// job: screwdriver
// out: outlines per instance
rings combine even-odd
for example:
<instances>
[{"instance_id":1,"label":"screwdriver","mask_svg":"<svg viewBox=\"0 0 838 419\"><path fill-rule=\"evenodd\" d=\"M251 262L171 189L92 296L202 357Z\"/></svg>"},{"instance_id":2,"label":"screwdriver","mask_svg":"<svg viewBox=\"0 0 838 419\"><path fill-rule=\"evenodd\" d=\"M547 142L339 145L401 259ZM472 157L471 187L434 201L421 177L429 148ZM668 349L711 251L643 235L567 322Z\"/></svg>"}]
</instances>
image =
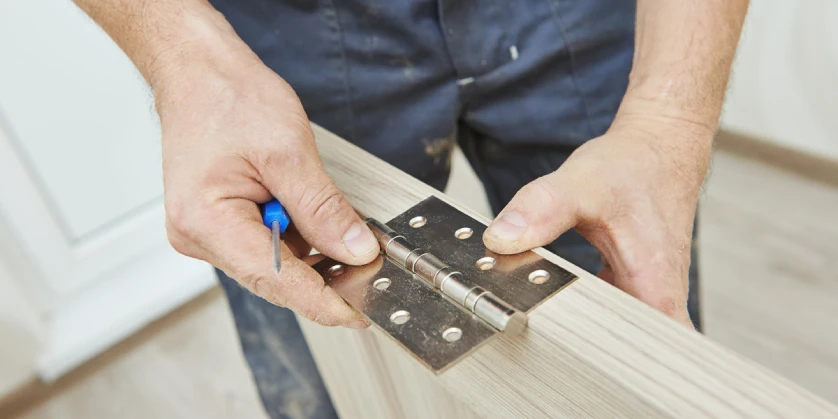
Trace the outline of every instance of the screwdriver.
<instances>
[{"instance_id":1,"label":"screwdriver","mask_svg":"<svg viewBox=\"0 0 838 419\"><path fill-rule=\"evenodd\" d=\"M284 208L277 199L270 201L262 206L262 214L263 222L267 227L271 229L272 235L272 256L274 271L278 276L281 269L281 247L280 234L285 232L290 223L290 219Z\"/></svg>"}]
</instances>

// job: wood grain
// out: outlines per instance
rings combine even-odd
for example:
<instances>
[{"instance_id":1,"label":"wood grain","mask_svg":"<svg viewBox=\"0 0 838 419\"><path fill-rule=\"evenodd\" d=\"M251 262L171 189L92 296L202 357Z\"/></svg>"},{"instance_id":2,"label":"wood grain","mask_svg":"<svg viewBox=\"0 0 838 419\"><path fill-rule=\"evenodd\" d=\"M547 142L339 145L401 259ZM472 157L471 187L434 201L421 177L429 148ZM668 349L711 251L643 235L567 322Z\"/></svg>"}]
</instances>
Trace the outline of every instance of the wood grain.
<instances>
[{"instance_id":1,"label":"wood grain","mask_svg":"<svg viewBox=\"0 0 838 419\"><path fill-rule=\"evenodd\" d=\"M490 417L836 417L838 409L795 385L670 320L645 305L547 251L538 252L581 278L530 314L530 326L524 335L496 340L437 378L372 329L364 332L325 328L303 321L303 329L335 403L342 417L463 417L472 413ZM488 221L413 178L316 126L317 144L327 170L360 213L386 221L430 195L436 195L482 221Z\"/></svg>"}]
</instances>

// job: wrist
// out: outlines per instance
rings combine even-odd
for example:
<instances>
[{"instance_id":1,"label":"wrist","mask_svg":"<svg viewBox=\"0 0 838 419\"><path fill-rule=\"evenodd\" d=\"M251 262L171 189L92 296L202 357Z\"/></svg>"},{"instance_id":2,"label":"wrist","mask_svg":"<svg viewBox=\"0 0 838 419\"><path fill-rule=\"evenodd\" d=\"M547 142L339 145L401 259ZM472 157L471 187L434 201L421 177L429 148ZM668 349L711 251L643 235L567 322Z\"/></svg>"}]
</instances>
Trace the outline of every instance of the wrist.
<instances>
[{"instance_id":1,"label":"wrist","mask_svg":"<svg viewBox=\"0 0 838 419\"><path fill-rule=\"evenodd\" d=\"M624 102L607 133L604 137L614 141L627 142L658 157L650 159L676 172L678 178L692 186L700 186L706 176L709 166L716 125L696 118L692 115L654 103L635 102L630 104Z\"/></svg>"},{"instance_id":2,"label":"wrist","mask_svg":"<svg viewBox=\"0 0 838 419\"><path fill-rule=\"evenodd\" d=\"M640 137L648 139L656 143L654 146L672 150L676 154L688 149L690 154L700 159L708 159L711 152L713 140L718 126L718 116L690 110L666 100L657 100L630 93L626 94L611 126L609 132L628 130L641 133Z\"/></svg>"},{"instance_id":3,"label":"wrist","mask_svg":"<svg viewBox=\"0 0 838 419\"><path fill-rule=\"evenodd\" d=\"M636 65L630 74L628 87L617 114L630 115L659 116L660 120L680 121L686 124L704 128L712 134L716 131L720 117L723 103L727 77L692 76L681 73L674 74L670 71L657 70L653 72L646 66Z\"/></svg>"},{"instance_id":4,"label":"wrist","mask_svg":"<svg viewBox=\"0 0 838 419\"><path fill-rule=\"evenodd\" d=\"M212 90L212 86L218 86L226 80L230 80L241 74L243 69L252 66L264 66L259 59L237 35L220 13L212 9L194 13L184 13L177 32L168 37L165 43L161 43L152 53L153 58L140 68L153 91L158 111L164 106L175 102L192 92L203 89Z\"/></svg>"},{"instance_id":5,"label":"wrist","mask_svg":"<svg viewBox=\"0 0 838 419\"><path fill-rule=\"evenodd\" d=\"M663 98L650 97L632 92L627 92L618 109L613 125L640 122L665 127L670 126L698 137L712 138L717 130L721 104L718 110L708 109L698 111L675 100L670 100Z\"/></svg>"}]
</instances>

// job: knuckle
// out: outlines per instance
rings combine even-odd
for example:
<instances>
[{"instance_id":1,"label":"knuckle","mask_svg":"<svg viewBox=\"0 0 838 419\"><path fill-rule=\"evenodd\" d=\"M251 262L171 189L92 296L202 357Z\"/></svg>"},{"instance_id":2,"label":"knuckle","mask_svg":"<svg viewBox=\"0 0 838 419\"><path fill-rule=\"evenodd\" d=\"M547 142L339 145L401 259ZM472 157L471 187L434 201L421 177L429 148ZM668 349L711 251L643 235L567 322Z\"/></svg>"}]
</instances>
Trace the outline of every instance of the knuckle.
<instances>
[{"instance_id":1,"label":"knuckle","mask_svg":"<svg viewBox=\"0 0 838 419\"><path fill-rule=\"evenodd\" d=\"M546 192L546 187L543 178L538 178L521 188L520 193L526 196L539 196L545 192Z\"/></svg>"},{"instance_id":2,"label":"knuckle","mask_svg":"<svg viewBox=\"0 0 838 419\"><path fill-rule=\"evenodd\" d=\"M168 241L171 247L177 252L183 255L187 256L191 256L191 248L186 242L181 235L172 228L171 228L169 223L167 222L166 232Z\"/></svg>"},{"instance_id":3,"label":"knuckle","mask_svg":"<svg viewBox=\"0 0 838 419\"><path fill-rule=\"evenodd\" d=\"M182 234L188 230L189 218L186 214L188 212L183 204L178 201L167 201L165 206L167 226L167 229L171 230L174 232Z\"/></svg>"},{"instance_id":4,"label":"knuckle","mask_svg":"<svg viewBox=\"0 0 838 419\"><path fill-rule=\"evenodd\" d=\"M264 174L274 172L283 167L284 163L288 159L286 155L284 155L283 151L275 150L264 150L259 148L258 152L253 153L256 163L260 169L259 171Z\"/></svg>"},{"instance_id":5,"label":"knuckle","mask_svg":"<svg viewBox=\"0 0 838 419\"><path fill-rule=\"evenodd\" d=\"M520 190L518 195L522 198L521 204L530 207L528 212L533 216L538 218L533 220L536 225L550 221L553 217L555 212L554 209L559 207L560 201L556 189L549 180L549 175L537 179L527 184Z\"/></svg>"},{"instance_id":6,"label":"knuckle","mask_svg":"<svg viewBox=\"0 0 838 419\"><path fill-rule=\"evenodd\" d=\"M552 174L538 178L526 186L530 187L528 193L536 195L542 198L543 201L548 205L554 205L560 202L560 198L557 193L559 186L554 183Z\"/></svg>"},{"instance_id":7,"label":"knuckle","mask_svg":"<svg viewBox=\"0 0 838 419\"><path fill-rule=\"evenodd\" d=\"M264 275L256 274L245 274L240 277L239 282L252 293L278 306L285 306L286 301L281 293L269 293L270 287L267 282L269 280Z\"/></svg>"},{"instance_id":8,"label":"knuckle","mask_svg":"<svg viewBox=\"0 0 838 419\"><path fill-rule=\"evenodd\" d=\"M178 202L172 203L167 202L165 223L167 239L170 244L177 252L187 256L192 256L194 232L195 228L193 218L187 216L188 210Z\"/></svg>"},{"instance_id":9,"label":"knuckle","mask_svg":"<svg viewBox=\"0 0 838 419\"><path fill-rule=\"evenodd\" d=\"M304 193L300 200L299 206L305 213L318 220L327 220L339 216L347 203L345 198L339 189L333 183L329 182L309 193Z\"/></svg>"},{"instance_id":10,"label":"knuckle","mask_svg":"<svg viewBox=\"0 0 838 419\"><path fill-rule=\"evenodd\" d=\"M247 154L248 158L258 169L263 175L281 170L297 170L309 163L311 158L316 156L316 151L307 145L313 141L313 136L310 132L307 119L296 122L296 119L285 120L285 129L279 130L273 136L269 136L254 144Z\"/></svg>"},{"instance_id":11,"label":"knuckle","mask_svg":"<svg viewBox=\"0 0 838 419\"><path fill-rule=\"evenodd\" d=\"M196 234L201 231L202 221L207 215L205 210L187 204L182 200L168 200L165 204L166 220L167 230L179 236L188 240L194 241Z\"/></svg>"}]
</instances>

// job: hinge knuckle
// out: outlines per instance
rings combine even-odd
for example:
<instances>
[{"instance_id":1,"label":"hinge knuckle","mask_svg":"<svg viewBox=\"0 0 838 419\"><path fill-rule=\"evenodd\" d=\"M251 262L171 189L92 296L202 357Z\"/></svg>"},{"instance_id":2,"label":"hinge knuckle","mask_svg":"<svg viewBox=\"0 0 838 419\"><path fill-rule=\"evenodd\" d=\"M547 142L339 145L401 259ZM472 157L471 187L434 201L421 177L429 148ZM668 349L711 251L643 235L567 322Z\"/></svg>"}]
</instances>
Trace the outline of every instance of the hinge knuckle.
<instances>
[{"instance_id":1,"label":"hinge knuckle","mask_svg":"<svg viewBox=\"0 0 838 419\"><path fill-rule=\"evenodd\" d=\"M437 288L445 295L499 330L505 330L509 318L517 314L518 310L495 296L488 291L472 283L459 272L454 271L438 257L413 245L399 233L382 223L369 217L366 221L381 245L384 254L398 264ZM481 305L481 309L477 311L477 303L484 295L486 299ZM440 272L447 275L440 277Z\"/></svg>"}]
</instances>

